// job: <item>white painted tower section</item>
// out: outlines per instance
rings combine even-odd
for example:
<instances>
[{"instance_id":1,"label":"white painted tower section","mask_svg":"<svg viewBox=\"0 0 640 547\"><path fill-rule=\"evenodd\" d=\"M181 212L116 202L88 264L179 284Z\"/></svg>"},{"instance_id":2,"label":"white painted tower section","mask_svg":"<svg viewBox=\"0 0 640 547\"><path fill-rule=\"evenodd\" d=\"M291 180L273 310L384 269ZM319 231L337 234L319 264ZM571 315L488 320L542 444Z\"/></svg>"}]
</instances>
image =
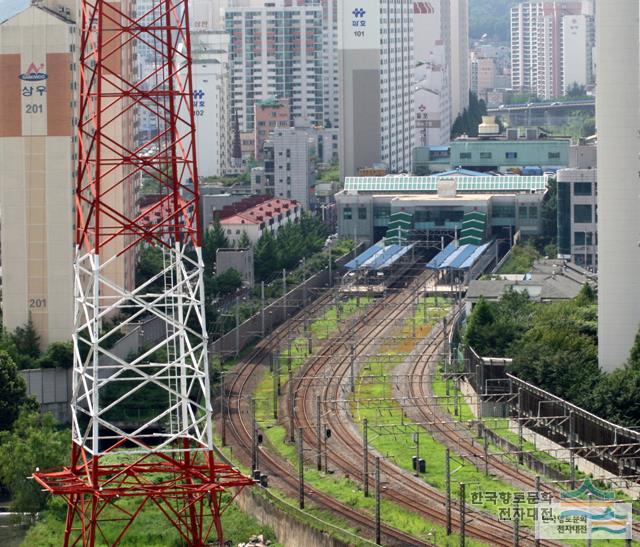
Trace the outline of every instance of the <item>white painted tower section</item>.
<instances>
[{"instance_id":1,"label":"white painted tower section","mask_svg":"<svg viewBox=\"0 0 640 547\"><path fill-rule=\"evenodd\" d=\"M627 358L640 324L640 206L638 176L640 170L638 134L640 114L639 87L639 0L617 0L614 9L597 9L597 58L598 74L597 109L599 182L598 191L599 269L599 364L605 371L620 367Z\"/></svg>"}]
</instances>

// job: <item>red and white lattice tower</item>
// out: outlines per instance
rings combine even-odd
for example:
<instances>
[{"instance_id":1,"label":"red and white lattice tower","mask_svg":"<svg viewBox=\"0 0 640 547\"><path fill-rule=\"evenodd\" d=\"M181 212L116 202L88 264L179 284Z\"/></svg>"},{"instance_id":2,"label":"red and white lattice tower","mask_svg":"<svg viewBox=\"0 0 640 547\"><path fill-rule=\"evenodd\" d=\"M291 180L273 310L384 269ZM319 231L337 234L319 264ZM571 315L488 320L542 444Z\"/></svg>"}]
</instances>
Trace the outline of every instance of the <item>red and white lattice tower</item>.
<instances>
[{"instance_id":1,"label":"red and white lattice tower","mask_svg":"<svg viewBox=\"0 0 640 547\"><path fill-rule=\"evenodd\" d=\"M64 497L68 504L64 545L117 545L145 506L156 506L174 526L187 546L204 546L213 534L222 542L220 515L231 496L222 496L231 487L235 493L254 482L229 466L214 461L206 327L205 323L198 185L196 161L188 11L187 0L154 0L146 13L135 15L127 1L81 0L80 19L78 134L78 163L76 191L75 322L72 415L72 452L70 465L58 471L34 473L34 477L47 491ZM161 341L128 357L112 351L113 341L148 317L165 335ZM136 285L132 275L140 247L153 245L163 250L163 270L154 277ZM133 145L134 115L143 111L154 118L156 127L144 143ZM141 215L134 206L136 191L141 184L154 187L159 199ZM135 74L133 51L143 45L153 58L148 74Z\"/></svg>"}]
</instances>

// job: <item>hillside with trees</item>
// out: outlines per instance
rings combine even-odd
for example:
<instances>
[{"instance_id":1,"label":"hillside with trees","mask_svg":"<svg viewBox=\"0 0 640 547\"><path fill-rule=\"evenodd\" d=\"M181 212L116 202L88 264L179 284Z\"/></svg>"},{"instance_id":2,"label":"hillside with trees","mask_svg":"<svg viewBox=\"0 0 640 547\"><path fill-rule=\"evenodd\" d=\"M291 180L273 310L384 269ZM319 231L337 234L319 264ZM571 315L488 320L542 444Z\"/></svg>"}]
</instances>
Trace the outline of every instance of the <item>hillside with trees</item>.
<instances>
[{"instance_id":1,"label":"hillside with trees","mask_svg":"<svg viewBox=\"0 0 640 547\"><path fill-rule=\"evenodd\" d=\"M491 40L505 43L510 41L510 8L514 5L518 4L520 0L470 0L470 5L469 9L470 13L469 21L470 29L470 36L472 40L479 40L485 33Z\"/></svg>"}]
</instances>

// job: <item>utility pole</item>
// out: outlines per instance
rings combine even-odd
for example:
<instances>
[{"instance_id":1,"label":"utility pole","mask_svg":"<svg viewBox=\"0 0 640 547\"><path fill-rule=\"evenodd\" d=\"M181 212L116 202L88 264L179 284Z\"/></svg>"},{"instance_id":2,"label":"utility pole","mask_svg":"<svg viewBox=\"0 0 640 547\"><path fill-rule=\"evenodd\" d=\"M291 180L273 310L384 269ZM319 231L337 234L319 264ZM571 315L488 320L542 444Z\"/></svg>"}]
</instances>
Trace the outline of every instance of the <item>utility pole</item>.
<instances>
[{"instance_id":1,"label":"utility pole","mask_svg":"<svg viewBox=\"0 0 640 547\"><path fill-rule=\"evenodd\" d=\"M368 473L368 419L364 417L363 422L363 474L364 496L367 497L369 496Z\"/></svg>"},{"instance_id":2,"label":"utility pole","mask_svg":"<svg viewBox=\"0 0 640 547\"><path fill-rule=\"evenodd\" d=\"M355 345L351 342L350 349L350 383L351 393L355 393Z\"/></svg>"},{"instance_id":3,"label":"utility pole","mask_svg":"<svg viewBox=\"0 0 640 547\"><path fill-rule=\"evenodd\" d=\"M295 439L294 422L294 406L293 383L293 378L292 371L291 362L289 359L288 368L288 406L289 422L290 442L293 443Z\"/></svg>"},{"instance_id":4,"label":"utility pole","mask_svg":"<svg viewBox=\"0 0 640 547\"><path fill-rule=\"evenodd\" d=\"M539 475L535 477L536 500L538 504L540 502L541 490L541 479ZM540 540L537 533L536 534L535 542L533 547L540 547ZM536 509L536 519L539 519L539 515L537 513L538 509ZM535 527L536 532L538 531L538 526L537 521Z\"/></svg>"},{"instance_id":5,"label":"utility pole","mask_svg":"<svg viewBox=\"0 0 640 547\"><path fill-rule=\"evenodd\" d=\"M571 483L571 488L575 490L575 478L576 474L575 463L574 441L575 431L575 426L574 415L572 411L570 411L569 416L569 439L570 461Z\"/></svg>"},{"instance_id":6,"label":"utility pole","mask_svg":"<svg viewBox=\"0 0 640 547\"><path fill-rule=\"evenodd\" d=\"M265 334L265 288L264 281L261 281L261 311L262 309L261 318L261 337L264 338Z\"/></svg>"},{"instance_id":7,"label":"utility pole","mask_svg":"<svg viewBox=\"0 0 640 547\"><path fill-rule=\"evenodd\" d=\"M258 459L257 436L256 411L256 402L253 397L251 400L252 438L252 472L258 469Z\"/></svg>"},{"instance_id":8,"label":"utility pole","mask_svg":"<svg viewBox=\"0 0 640 547\"><path fill-rule=\"evenodd\" d=\"M226 446L226 421L225 417L226 403L226 396L225 375L221 374L220 384L221 388L220 399L220 406L221 410L220 414L221 420L221 444L223 447Z\"/></svg>"},{"instance_id":9,"label":"utility pole","mask_svg":"<svg viewBox=\"0 0 640 547\"><path fill-rule=\"evenodd\" d=\"M239 345L240 347L240 331L239 333L240 319L239 297L236 297L235 304L236 304L235 309L235 342L236 349L235 351L237 357L240 352Z\"/></svg>"},{"instance_id":10,"label":"utility pole","mask_svg":"<svg viewBox=\"0 0 640 547\"><path fill-rule=\"evenodd\" d=\"M419 451L420 443L420 435L419 431L415 433L416 455L416 461L415 476L419 478L420 472L420 464L419 466L420 458L420 449Z\"/></svg>"},{"instance_id":11,"label":"utility pole","mask_svg":"<svg viewBox=\"0 0 640 547\"><path fill-rule=\"evenodd\" d=\"M316 429L317 451L317 470L321 471L322 467L321 454L322 445L321 432L321 401L320 396L316 396Z\"/></svg>"},{"instance_id":12,"label":"utility pole","mask_svg":"<svg viewBox=\"0 0 640 547\"><path fill-rule=\"evenodd\" d=\"M381 545L381 509L380 505L381 501L380 469L380 457L376 457L375 480L375 515L376 537L376 544Z\"/></svg>"},{"instance_id":13,"label":"utility pole","mask_svg":"<svg viewBox=\"0 0 640 547\"><path fill-rule=\"evenodd\" d=\"M286 294L287 296L286 274L286 269L282 269L282 285L283 295L282 294L283 301L283 320L284 322L287 318L287 311L288 313L287 306L287 299Z\"/></svg>"},{"instance_id":14,"label":"utility pole","mask_svg":"<svg viewBox=\"0 0 640 547\"><path fill-rule=\"evenodd\" d=\"M297 442L298 454L299 480L299 508L303 510L305 506L304 481L304 471L303 448L303 429L300 427L298 430L298 438Z\"/></svg>"},{"instance_id":15,"label":"utility pole","mask_svg":"<svg viewBox=\"0 0 640 547\"><path fill-rule=\"evenodd\" d=\"M517 412L518 420L518 428L519 446L518 461L521 466L524 462L523 449L524 451L523 433L522 412L522 390L518 387L518 408Z\"/></svg>"},{"instance_id":16,"label":"utility pole","mask_svg":"<svg viewBox=\"0 0 640 547\"><path fill-rule=\"evenodd\" d=\"M466 512L465 501L465 484L460 482L459 487L459 509L460 531L460 547L465 547L465 532L466 534L465 525Z\"/></svg>"},{"instance_id":17,"label":"utility pole","mask_svg":"<svg viewBox=\"0 0 640 547\"><path fill-rule=\"evenodd\" d=\"M514 516L513 527L513 547L519 547L519 523L518 504L516 504L516 515Z\"/></svg>"},{"instance_id":18,"label":"utility pole","mask_svg":"<svg viewBox=\"0 0 640 547\"><path fill-rule=\"evenodd\" d=\"M279 385L279 367L278 362L280 357L272 353L273 371L273 416L275 420L278 420L278 407Z\"/></svg>"},{"instance_id":19,"label":"utility pole","mask_svg":"<svg viewBox=\"0 0 640 547\"><path fill-rule=\"evenodd\" d=\"M483 438L484 458L485 475L487 478L489 474L488 453L488 440L487 435L485 430L484 432Z\"/></svg>"},{"instance_id":20,"label":"utility pole","mask_svg":"<svg viewBox=\"0 0 640 547\"><path fill-rule=\"evenodd\" d=\"M305 306L306 308L307 302L307 294L306 273L306 259L304 256L302 259L302 263L303 285L303 306Z\"/></svg>"},{"instance_id":21,"label":"utility pole","mask_svg":"<svg viewBox=\"0 0 640 547\"><path fill-rule=\"evenodd\" d=\"M333 285L332 261L332 249L330 246L329 251L328 269L329 277L329 287L331 288Z\"/></svg>"},{"instance_id":22,"label":"utility pole","mask_svg":"<svg viewBox=\"0 0 640 547\"><path fill-rule=\"evenodd\" d=\"M446 499L446 532L447 536L451 535L452 529L452 520L451 509L452 505L451 494L451 478L450 455L450 451L447 447L445 455L445 477Z\"/></svg>"}]
</instances>

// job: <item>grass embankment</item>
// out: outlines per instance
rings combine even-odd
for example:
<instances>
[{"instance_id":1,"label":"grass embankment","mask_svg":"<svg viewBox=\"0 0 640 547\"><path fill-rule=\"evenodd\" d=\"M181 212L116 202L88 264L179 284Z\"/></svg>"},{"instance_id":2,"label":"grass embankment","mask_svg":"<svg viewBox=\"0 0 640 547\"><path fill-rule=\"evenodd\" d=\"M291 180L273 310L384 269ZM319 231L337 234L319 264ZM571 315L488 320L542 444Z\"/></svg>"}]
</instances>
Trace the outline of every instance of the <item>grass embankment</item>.
<instances>
[{"instance_id":1,"label":"grass embankment","mask_svg":"<svg viewBox=\"0 0 640 547\"><path fill-rule=\"evenodd\" d=\"M305 481L307 486L327 494L339 501L373 515L375 510L375 501L372 495L366 499L363 495L361 482L317 471L315 464L315 449L308 446L305 455ZM289 443L286 428L273 418L273 397L274 383L272 374L266 373L259 384L256 393L256 418L270 448L292 464L297 468L297 455L295 446ZM384 522L400 530L438 545L446 546L444 528L427 521L423 516L408 511L403 507L384 499L383 495L381 510ZM315 337L325 338L336 332L339 327L335 308L330 308L324 317L314 322L310 327ZM293 371L307 359L307 339L300 337L292 345L291 367ZM356 298L350 300L341 311L341 319L357 313ZM418 321L416 325L417 336L425 336L429 330ZM286 355L281 355L280 369L284 375L287 359ZM351 528L343 523L338 525L356 534L360 530ZM450 545L459 544L458 536L450 536ZM468 545L474 547L484 544L467 540ZM424 314L426 307L420 306L417 315ZM371 494L373 494L373 481L370 481ZM361 305L368 300L361 298ZM434 309L425 313L436 313Z\"/></svg>"},{"instance_id":2,"label":"grass embankment","mask_svg":"<svg viewBox=\"0 0 640 547\"><path fill-rule=\"evenodd\" d=\"M513 247L510 256L497 273L500 274L527 274L531 269L535 260L541 258L540 254L533 245L529 244L520 245L520 244Z\"/></svg>"},{"instance_id":3,"label":"grass embankment","mask_svg":"<svg viewBox=\"0 0 640 547\"><path fill-rule=\"evenodd\" d=\"M149 501L118 545L129 547L179 547L184 545L176 530L172 527L158 507ZM66 504L59 498L53 498L37 523L29 529L23 543L23 547L56 547L62 546L66 512ZM262 534L267 539L274 542L276 538L272 530L260 524L250 515L241 511L235 504L231 504L223 514L222 521L226 541L231 541L233 545L248 541L253 535ZM107 507L100 516L100 528L106 537L113 541L122 528L122 522L110 520L124 517L123 513L112 507ZM116 502L119 508L132 513L137 508L136 499L122 498ZM99 534L95 545L106 545L103 535ZM215 531L211 534L215 537Z\"/></svg>"}]
</instances>

